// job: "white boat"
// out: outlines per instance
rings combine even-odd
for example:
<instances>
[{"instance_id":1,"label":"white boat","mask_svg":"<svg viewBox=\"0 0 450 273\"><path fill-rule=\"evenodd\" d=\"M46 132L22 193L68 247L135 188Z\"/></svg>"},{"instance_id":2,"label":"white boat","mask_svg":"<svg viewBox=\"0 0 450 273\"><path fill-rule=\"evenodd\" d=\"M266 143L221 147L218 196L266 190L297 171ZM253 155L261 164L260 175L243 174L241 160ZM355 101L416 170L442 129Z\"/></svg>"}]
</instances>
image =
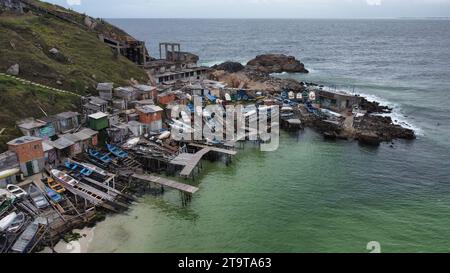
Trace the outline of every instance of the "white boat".
<instances>
[{"instance_id":1,"label":"white boat","mask_svg":"<svg viewBox=\"0 0 450 273\"><path fill-rule=\"evenodd\" d=\"M63 172L56 169L52 169L51 172L52 176L59 181L70 185L73 186L79 183L80 182L76 180L70 176Z\"/></svg>"},{"instance_id":2,"label":"white boat","mask_svg":"<svg viewBox=\"0 0 450 273\"><path fill-rule=\"evenodd\" d=\"M288 106L284 107L282 107L281 112L292 112L293 110L293 108Z\"/></svg>"},{"instance_id":3,"label":"white boat","mask_svg":"<svg viewBox=\"0 0 450 273\"><path fill-rule=\"evenodd\" d=\"M163 133L158 137L159 140L163 140L169 138L171 135L172 134L168 131L167 131Z\"/></svg>"},{"instance_id":4,"label":"white boat","mask_svg":"<svg viewBox=\"0 0 450 273\"><path fill-rule=\"evenodd\" d=\"M6 230L14 221L18 215L14 212L1 219L0 222L0 232L2 232Z\"/></svg>"},{"instance_id":5,"label":"white boat","mask_svg":"<svg viewBox=\"0 0 450 273\"><path fill-rule=\"evenodd\" d=\"M0 197L6 198L10 198L14 196L8 191L4 189L0 189Z\"/></svg>"},{"instance_id":6,"label":"white boat","mask_svg":"<svg viewBox=\"0 0 450 273\"><path fill-rule=\"evenodd\" d=\"M24 226L26 218L25 214L22 212L21 211L10 225L7 230L7 232L12 233L16 233Z\"/></svg>"},{"instance_id":7,"label":"white boat","mask_svg":"<svg viewBox=\"0 0 450 273\"><path fill-rule=\"evenodd\" d=\"M288 97L291 101L292 100L295 98L295 93L291 91L288 93Z\"/></svg>"},{"instance_id":8,"label":"white boat","mask_svg":"<svg viewBox=\"0 0 450 273\"><path fill-rule=\"evenodd\" d=\"M21 198L22 197L27 196L27 192L18 186L10 184L8 185L7 186L7 190L13 195L17 198Z\"/></svg>"}]
</instances>

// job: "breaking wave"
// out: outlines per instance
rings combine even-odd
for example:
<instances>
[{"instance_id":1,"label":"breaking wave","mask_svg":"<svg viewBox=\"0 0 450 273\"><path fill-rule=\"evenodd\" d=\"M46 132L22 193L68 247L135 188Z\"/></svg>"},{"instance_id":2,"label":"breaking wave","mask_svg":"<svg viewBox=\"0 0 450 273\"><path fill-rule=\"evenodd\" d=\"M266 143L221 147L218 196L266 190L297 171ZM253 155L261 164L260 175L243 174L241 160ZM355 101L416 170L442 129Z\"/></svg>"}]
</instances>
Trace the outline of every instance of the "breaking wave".
<instances>
[{"instance_id":1,"label":"breaking wave","mask_svg":"<svg viewBox=\"0 0 450 273\"><path fill-rule=\"evenodd\" d=\"M377 102L382 106L386 106L392 109L392 113L380 114L376 115L382 116L391 117L394 124L400 125L405 128L413 130L417 135L424 136L423 130L418 126L414 124L402 113L402 109L400 104L392 102L375 95L358 92L351 92L347 90L343 89L337 89L326 86L323 89L328 91L339 92L350 94L357 95L364 97L371 102Z\"/></svg>"}]
</instances>

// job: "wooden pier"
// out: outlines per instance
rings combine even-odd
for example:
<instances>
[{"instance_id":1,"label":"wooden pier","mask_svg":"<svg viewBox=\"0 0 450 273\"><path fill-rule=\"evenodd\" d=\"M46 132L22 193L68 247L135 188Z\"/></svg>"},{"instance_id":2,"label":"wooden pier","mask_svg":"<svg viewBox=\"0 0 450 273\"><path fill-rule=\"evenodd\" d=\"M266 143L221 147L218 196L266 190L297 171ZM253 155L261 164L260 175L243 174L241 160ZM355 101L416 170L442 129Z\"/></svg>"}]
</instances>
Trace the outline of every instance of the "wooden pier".
<instances>
[{"instance_id":1,"label":"wooden pier","mask_svg":"<svg viewBox=\"0 0 450 273\"><path fill-rule=\"evenodd\" d=\"M184 192L184 193L193 194L199 190L199 188L189 185L181 183L164 178L151 175L147 174L142 175L138 174L133 174L132 178L139 180L157 184L163 186L164 186Z\"/></svg>"},{"instance_id":2,"label":"wooden pier","mask_svg":"<svg viewBox=\"0 0 450 273\"><path fill-rule=\"evenodd\" d=\"M174 165L184 166L179 175L186 178L191 177L196 167L200 164L199 163L206 154L213 152L224 154L228 156L234 156L238 153L236 151L199 144L194 143L190 143L187 145L198 148L201 148L201 150L194 154L188 153L184 153L180 154L174 159L170 163Z\"/></svg>"},{"instance_id":3,"label":"wooden pier","mask_svg":"<svg viewBox=\"0 0 450 273\"><path fill-rule=\"evenodd\" d=\"M199 148L208 149L207 153L211 151L224 154L234 156L238 153L237 152L233 150L231 150L220 148L215 147L211 146L194 143L189 143L189 146L191 146Z\"/></svg>"}]
</instances>

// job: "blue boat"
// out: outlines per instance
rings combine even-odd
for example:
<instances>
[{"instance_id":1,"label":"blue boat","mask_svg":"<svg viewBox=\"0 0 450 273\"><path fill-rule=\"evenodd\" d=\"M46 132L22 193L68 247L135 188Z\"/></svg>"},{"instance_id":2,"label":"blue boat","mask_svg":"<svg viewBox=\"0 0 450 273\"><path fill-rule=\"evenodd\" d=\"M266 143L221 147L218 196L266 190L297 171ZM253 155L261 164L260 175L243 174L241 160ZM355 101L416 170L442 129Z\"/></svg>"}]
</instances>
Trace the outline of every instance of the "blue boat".
<instances>
[{"instance_id":1,"label":"blue boat","mask_svg":"<svg viewBox=\"0 0 450 273\"><path fill-rule=\"evenodd\" d=\"M95 159L100 161L101 162L105 164L108 164L112 162L112 159L107 155L100 153L100 152L93 149L89 149L89 155Z\"/></svg>"},{"instance_id":2,"label":"blue boat","mask_svg":"<svg viewBox=\"0 0 450 273\"><path fill-rule=\"evenodd\" d=\"M73 163L68 161L64 163L66 167L67 168L73 171L76 171L80 173L85 176L90 176L93 172L93 171L80 165L76 163Z\"/></svg>"},{"instance_id":3,"label":"blue boat","mask_svg":"<svg viewBox=\"0 0 450 273\"><path fill-rule=\"evenodd\" d=\"M209 98L207 99L213 103L215 103L217 99L217 97L213 95L209 94L208 93L206 97Z\"/></svg>"},{"instance_id":4,"label":"blue boat","mask_svg":"<svg viewBox=\"0 0 450 273\"><path fill-rule=\"evenodd\" d=\"M61 202L63 200L62 196L55 191L49 188L50 187L45 187L45 191L48 197L52 198L50 199L57 203Z\"/></svg>"},{"instance_id":5,"label":"blue boat","mask_svg":"<svg viewBox=\"0 0 450 273\"><path fill-rule=\"evenodd\" d=\"M128 153L125 152L119 148L113 145L109 144L107 144L107 147L110 152L114 155L120 158L124 158L128 157Z\"/></svg>"}]
</instances>

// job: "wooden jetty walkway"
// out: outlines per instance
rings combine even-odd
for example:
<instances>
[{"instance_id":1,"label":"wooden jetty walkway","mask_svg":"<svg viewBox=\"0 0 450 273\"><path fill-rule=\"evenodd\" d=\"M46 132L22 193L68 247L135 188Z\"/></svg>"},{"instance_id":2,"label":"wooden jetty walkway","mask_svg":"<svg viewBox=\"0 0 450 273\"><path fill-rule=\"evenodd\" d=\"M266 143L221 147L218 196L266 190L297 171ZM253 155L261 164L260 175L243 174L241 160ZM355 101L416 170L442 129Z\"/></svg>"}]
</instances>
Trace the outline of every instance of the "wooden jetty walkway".
<instances>
[{"instance_id":1,"label":"wooden jetty walkway","mask_svg":"<svg viewBox=\"0 0 450 273\"><path fill-rule=\"evenodd\" d=\"M145 175L135 174L131 177L135 179L153 183L179 190L186 193L193 194L199 190L199 188L189 185L181 183L164 178L146 174Z\"/></svg>"},{"instance_id":2,"label":"wooden jetty walkway","mask_svg":"<svg viewBox=\"0 0 450 273\"><path fill-rule=\"evenodd\" d=\"M207 153L208 152L212 151L224 154L234 156L238 153L237 152L233 150L231 150L220 148L215 147L211 146L194 143L190 143L187 145L199 148L208 149Z\"/></svg>"},{"instance_id":3,"label":"wooden jetty walkway","mask_svg":"<svg viewBox=\"0 0 450 273\"><path fill-rule=\"evenodd\" d=\"M215 152L227 155L228 156L233 156L237 154L237 151L231 150L205 145L193 143L188 143L188 145L197 148L201 148L201 150L194 154L187 153L183 153L179 155L174 159L170 163L174 165L185 166L180 173L180 177L181 176L186 178L191 176L194 170L198 165L204 156L210 152Z\"/></svg>"}]
</instances>

